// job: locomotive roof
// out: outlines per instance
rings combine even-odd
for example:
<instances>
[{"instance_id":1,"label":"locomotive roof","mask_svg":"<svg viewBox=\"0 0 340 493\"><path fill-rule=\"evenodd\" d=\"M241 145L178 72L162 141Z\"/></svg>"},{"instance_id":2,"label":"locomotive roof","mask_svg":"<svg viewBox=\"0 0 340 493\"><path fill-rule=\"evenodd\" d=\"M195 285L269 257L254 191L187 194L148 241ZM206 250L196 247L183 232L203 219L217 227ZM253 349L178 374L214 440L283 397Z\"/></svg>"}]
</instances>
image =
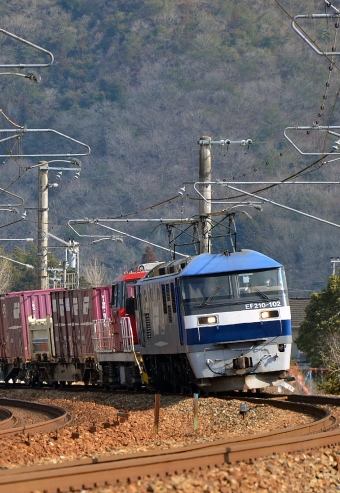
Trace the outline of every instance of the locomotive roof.
<instances>
[{"instance_id":1,"label":"locomotive roof","mask_svg":"<svg viewBox=\"0 0 340 493\"><path fill-rule=\"evenodd\" d=\"M193 258L179 275L180 277L198 275L215 274L229 272L243 272L257 270L270 269L282 267L282 265L269 257L255 251L246 249L241 251L231 253L227 255L221 254L210 254L208 253L199 255Z\"/></svg>"}]
</instances>

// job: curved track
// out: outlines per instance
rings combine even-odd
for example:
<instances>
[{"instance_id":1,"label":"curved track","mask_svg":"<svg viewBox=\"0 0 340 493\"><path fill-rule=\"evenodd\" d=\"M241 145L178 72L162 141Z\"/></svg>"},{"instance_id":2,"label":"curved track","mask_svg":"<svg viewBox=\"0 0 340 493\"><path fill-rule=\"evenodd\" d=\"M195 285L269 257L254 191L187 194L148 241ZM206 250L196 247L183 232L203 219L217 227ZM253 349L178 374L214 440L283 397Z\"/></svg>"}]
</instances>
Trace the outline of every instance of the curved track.
<instances>
[{"instance_id":1,"label":"curved track","mask_svg":"<svg viewBox=\"0 0 340 493\"><path fill-rule=\"evenodd\" d=\"M235 398L274 406L306 413L312 416L314 420L307 424L261 434L234 438L210 443L197 444L176 449L138 454L89 459L51 465L9 470L0 473L0 493L11 491L18 493L30 493L36 490L52 493L72 490L136 480L147 475L154 475L156 470L158 476L163 476L176 472L180 473L201 467L213 467L225 463L231 463L241 460L253 459L273 454L299 451L334 444L340 441L340 429L336 420L328 410L309 404L301 403L305 396L283 396L263 395L262 399L238 394ZM340 398L314 398L320 404L340 405ZM313 402L313 396L305 400Z\"/></svg>"},{"instance_id":2,"label":"curved track","mask_svg":"<svg viewBox=\"0 0 340 493\"><path fill-rule=\"evenodd\" d=\"M22 432L27 434L31 434L41 432L48 432L65 425L71 419L65 410L59 407L35 402L14 399L0 398L0 437L8 436ZM26 424L23 426L17 426L18 421L14 414L7 408L17 408L36 413L43 414L50 418L50 419L31 424Z\"/></svg>"}]
</instances>

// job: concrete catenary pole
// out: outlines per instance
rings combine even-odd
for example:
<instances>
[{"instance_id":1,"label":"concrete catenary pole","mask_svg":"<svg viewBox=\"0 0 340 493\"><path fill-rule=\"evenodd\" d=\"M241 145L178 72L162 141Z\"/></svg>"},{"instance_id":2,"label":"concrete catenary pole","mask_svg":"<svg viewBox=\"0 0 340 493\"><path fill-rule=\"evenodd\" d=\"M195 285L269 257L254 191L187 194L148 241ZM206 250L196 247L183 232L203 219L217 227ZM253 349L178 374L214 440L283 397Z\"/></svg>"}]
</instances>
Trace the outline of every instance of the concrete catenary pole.
<instances>
[{"instance_id":1,"label":"concrete catenary pole","mask_svg":"<svg viewBox=\"0 0 340 493\"><path fill-rule=\"evenodd\" d=\"M211 184L200 184L199 191L205 199L201 198L199 202L199 253L211 253ZM211 143L200 144L199 149L199 182L211 182ZM199 141L211 141L211 137L207 136L202 136Z\"/></svg>"},{"instance_id":2,"label":"concrete catenary pole","mask_svg":"<svg viewBox=\"0 0 340 493\"><path fill-rule=\"evenodd\" d=\"M48 289L48 273L47 269L48 265L47 257L48 251L48 162L42 161L38 169L38 285L39 289Z\"/></svg>"}]
</instances>

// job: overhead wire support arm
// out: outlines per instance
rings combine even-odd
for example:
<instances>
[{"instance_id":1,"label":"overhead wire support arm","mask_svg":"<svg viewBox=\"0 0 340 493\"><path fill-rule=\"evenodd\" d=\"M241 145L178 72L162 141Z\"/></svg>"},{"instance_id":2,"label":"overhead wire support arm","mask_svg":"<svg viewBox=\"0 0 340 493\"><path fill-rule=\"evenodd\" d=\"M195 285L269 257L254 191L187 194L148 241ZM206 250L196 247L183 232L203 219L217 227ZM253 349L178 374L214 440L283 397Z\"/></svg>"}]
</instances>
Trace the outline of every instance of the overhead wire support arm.
<instances>
[{"instance_id":1,"label":"overhead wire support arm","mask_svg":"<svg viewBox=\"0 0 340 493\"><path fill-rule=\"evenodd\" d=\"M35 270L36 268L33 266L32 265L23 263L18 261L1 255L0 258L4 259L23 266L29 269Z\"/></svg>"},{"instance_id":2,"label":"overhead wire support arm","mask_svg":"<svg viewBox=\"0 0 340 493\"><path fill-rule=\"evenodd\" d=\"M309 36L304 34L299 28L296 24L296 19L333 19L339 22L340 20L340 11L330 4L330 2L324 2L330 6L331 6L335 13L331 14L320 14L298 15L294 16L291 24L294 31L313 49L313 51L319 55L328 55L326 56L340 55L340 51L323 51L319 50L315 43L311 40Z\"/></svg>"},{"instance_id":3,"label":"overhead wire support arm","mask_svg":"<svg viewBox=\"0 0 340 493\"><path fill-rule=\"evenodd\" d=\"M302 155L315 156L323 156L323 155L327 156L331 154L334 155L340 155L340 150L338 150L337 146L333 146L331 152L303 152L292 140L287 134L287 131L291 130L304 131L316 131L325 132L338 138L339 140L336 144L340 144L340 130L340 126L325 126L314 125L310 126L305 126L289 127L285 128L284 133L285 138L289 141L292 146ZM338 132L333 131L338 129Z\"/></svg>"},{"instance_id":4,"label":"overhead wire support arm","mask_svg":"<svg viewBox=\"0 0 340 493\"><path fill-rule=\"evenodd\" d=\"M79 246L79 243L71 241L68 241L68 242L56 236L49 232L45 233L50 237L58 241L64 245L68 247L75 247Z\"/></svg>"},{"instance_id":5,"label":"overhead wire support arm","mask_svg":"<svg viewBox=\"0 0 340 493\"><path fill-rule=\"evenodd\" d=\"M4 64L0 64L0 68L28 68L47 67L51 66L54 62L54 58L53 54L49 51L24 39L9 32L3 29L0 29L0 33L2 33L12 38L33 48L48 56L51 60L47 63L26 63Z\"/></svg>"},{"instance_id":6,"label":"overhead wire support arm","mask_svg":"<svg viewBox=\"0 0 340 493\"><path fill-rule=\"evenodd\" d=\"M16 76L23 77L27 79L32 80L35 82L40 83L41 81L41 76L38 74L34 72L30 72L26 74L21 73L17 72L0 72L0 76Z\"/></svg>"},{"instance_id":7,"label":"overhead wire support arm","mask_svg":"<svg viewBox=\"0 0 340 493\"><path fill-rule=\"evenodd\" d=\"M18 129L0 129L0 132L4 133L15 134L0 140L0 144L1 143L12 138L21 137L26 133L51 133L55 134L83 147L85 147L86 151L74 153L68 152L53 154L43 152L36 154L23 154L25 153L17 154L10 154L10 157L63 157L82 156L86 156L90 154L90 146L58 131L53 129L33 129L22 128ZM0 157L9 157L8 153L6 154L0 154Z\"/></svg>"},{"instance_id":8,"label":"overhead wire support arm","mask_svg":"<svg viewBox=\"0 0 340 493\"><path fill-rule=\"evenodd\" d=\"M20 207L23 206L24 202L24 199L20 196L13 193L8 190L1 188L0 187L0 192L2 192L7 194L20 200L21 200L21 204L11 204L12 205L15 207L18 206ZM10 204L6 204L6 206L10 205ZM2 203L1 205L3 205Z\"/></svg>"}]
</instances>

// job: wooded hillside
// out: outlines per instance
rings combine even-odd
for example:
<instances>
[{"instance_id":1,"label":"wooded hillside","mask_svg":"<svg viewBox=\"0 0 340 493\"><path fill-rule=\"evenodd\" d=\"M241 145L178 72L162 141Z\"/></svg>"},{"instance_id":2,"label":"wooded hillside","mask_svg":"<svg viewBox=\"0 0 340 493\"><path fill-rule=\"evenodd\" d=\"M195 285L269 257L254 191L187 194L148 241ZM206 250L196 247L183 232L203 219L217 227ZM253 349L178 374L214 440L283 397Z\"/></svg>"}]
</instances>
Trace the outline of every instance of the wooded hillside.
<instances>
[{"instance_id":1,"label":"wooded hillside","mask_svg":"<svg viewBox=\"0 0 340 493\"><path fill-rule=\"evenodd\" d=\"M197 194L188 182L183 198L177 193L184 182L198 181L198 140L202 135L231 140L252 139L252 146L213 147L213 180L235 181L235 188L245 189L239 182L273 182L291 179L307 182L338 180L338 160L324 165L316 156L301 156L283 136L286 126L338 125L339 57L320 57L292 30L290 16L325 12L324 1L281 1L286 13L277 1L187 0L29 0L0 0L1 28L51 51L56 59L51 67L39 69L42 81L38 84L21 77L1 76L1 129L14 128L14 123L29 128L54 129L91 146L91 155L82 159L81 179L74 179L74 173L64 172L59 187L50 191L50 230L60 238L80 240L66 225L69 219L113 217L145 209L135 217L188 217L198 212ZM238 248L255 248L286 265L290 289L301 296L324 287L331 272L330 256L340 256L339 229L266 202L262 212L246 207L236 215L238 230ZM37 164L39 159L2 158L1 187L25 199L27 220L6 226L19 218L8 212L1 212L0 237L37 236L37 217L34 209L37 205L37 169L24 172L25 167ZM265 189L260 195L272 201L339 224L337 185L285 185ZM126 238L123 243L108 241L86 246L92 238L82 237L81 260L97 256L111 269L112 277L141 259L145 244ZM41 56L28 47L0 34L0 64L23 63ZM340 48L334 20L300 22L323 49ZM163 227L110 223L111 227L165 246L168 235ZM294 140L312 152L329 152L336 137L325 139L323 133L294 133ZM216 185L213 194L215 211L228 207L225 201L241 194ZM34 148L59 150L58 145L39 134L28 144ZM80 234L110 235L115 233L93 225L77 227ZM253 183L246 190L253 193L267 186ZM229 246L220 239L213 251L226 250ZM173 197L179 197L156 208L148 207ZM164 251L154 249L160 260L169 258ZM2 154L12 150L11 144L5 143ZM10 202L13 198L3 193L2 202ZM50 171L50 181L56 181L55 172ZM25 154L25 140L20 147ZM241 200L250 200L243 193ZM4 249L12 247L4 242Z\"/></svg>"}]
</instances>

